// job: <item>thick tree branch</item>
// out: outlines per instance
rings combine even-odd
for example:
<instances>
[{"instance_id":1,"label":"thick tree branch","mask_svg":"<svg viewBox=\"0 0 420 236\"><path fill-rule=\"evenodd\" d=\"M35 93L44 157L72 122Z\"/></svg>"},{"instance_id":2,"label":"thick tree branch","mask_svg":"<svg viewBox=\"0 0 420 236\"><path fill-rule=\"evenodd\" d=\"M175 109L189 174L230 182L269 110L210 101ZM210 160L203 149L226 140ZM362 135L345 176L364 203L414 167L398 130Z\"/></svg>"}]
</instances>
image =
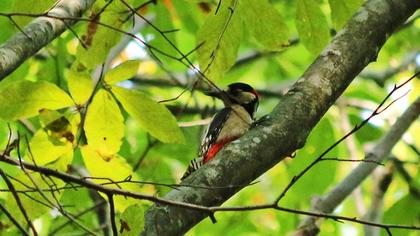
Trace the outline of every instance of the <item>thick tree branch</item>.
<instances>
[{"instance_id":1,"label":"thick tree branch","mask_svg":"<svg viewBox=\"0 0 420 236\"><path fill-rule=\"evenodd\" d=\"M362 220L352 217L341 216L329 214L306 211L298 210L290 208L280 207L276 203L248 206L220 207L208 207L181 202L171 201L152 195L148 195L129 191L119 188L111 188L104 185L109 184L118 185L118 183L139 183L141 182L128 180L100 184L96 184L83 177L72 175L45 167L18 160L4 154L0 156L0 161L13 165L21 167L27 173L26 169L39 173L44 176L58 178L69 184L70 185L62 188L35 189L30 186L26 186L29 190L16 190L17 193L30 197L27 193L32 192L37 192L45 196L44 191L51 192L59 191L61 189L71 189L75 190L80 187L85 187L89 189L104 193L106 195L117 195L129 197L135 199L151 201L157 203L195 210L208 213L210 212L227 211L252 211L266 209L271 209L289 213L317 217L332 219L338 221L347 221L388 229L394 228L403 229L420 230L420 227L415 226L391 224L383 224ZM238 186L233 186L219 187L204 187L208 189L234 188ZM55 207L50 205L52 203L45 203L32 199L52 209ZM183 187L198 188L204 188L201 186L192 186L182 185ZM77 215L68 219L72 222L76 222ZM72 184L72 183L81 184L78 186ZM94 235L95 233L87 231ZM177 187L181 187L181 185L177 185ZM165 185L168 187L171 185Z\"/></svg>"},{"instance_id":2,"label":"thick tree branch","mask_svg":"<svg viewBox=\"0 0 420 236\"><path fill-rule=\"evenodd\" d=\"M378 165L370 162L362 162L344 179L333 189L316 203L314 207L316 210L325 213L331 213L355 188L359 186L366 177L369 176ZM387 133L386 135L382 137L372 150L366 155L366 160L373 160L377 162L382 162L387 157L388 157L392 149L412 123L417 119L420 113L420 96L400 117ZM317 218L309 217L301 225L299 230L294 235L316 235L319 229L315 223Z\"/></svg>"},{"instance_id":3,"label":"thick tree branch","mask_svg":"<svg viewBox=\"0 0 420 236\"><path fill-rule=\"evenodd\" d=\"M0 81L22 64L27 59L33 55L39 50L48 44L66 30L70 26L77 22L73 20L62 20L49 17L39 17L34 20L23 29L23 31L17 33L9 40L0 46ZM48 12L48 15L54 16L58 16L66 18L79 17L96 1L94 0L61 0L57 5Z\"/></svg>"},{"instance_id":4,"label":"thick tree branch","mask_svg":"<svg viewBox=\"0 0 420 236\"><path fill-rule=\"evenodd\" d=\"M222 150L216 157L185 180L184 184L197 184L211 186L219 186L245 184L250 182L265 172L295 150L303 146L308 135L311 130L359 72L370 62L375 60L381 47L394 30L404 22L420 5L417 0L371 0L362 7L349 22L345 28L339 32L316 60L283 98L270 115L268 120L249 132L243 137ZM146 212L145 221L144 235L180 235L184 233L208 215L204 212L161 204L156 204ZM194 189L186 187L182 187L167 194L165 198L169 200L187 202L207 206L218 206L242 188L219 190Z\"/></svg>"}]
</instances>

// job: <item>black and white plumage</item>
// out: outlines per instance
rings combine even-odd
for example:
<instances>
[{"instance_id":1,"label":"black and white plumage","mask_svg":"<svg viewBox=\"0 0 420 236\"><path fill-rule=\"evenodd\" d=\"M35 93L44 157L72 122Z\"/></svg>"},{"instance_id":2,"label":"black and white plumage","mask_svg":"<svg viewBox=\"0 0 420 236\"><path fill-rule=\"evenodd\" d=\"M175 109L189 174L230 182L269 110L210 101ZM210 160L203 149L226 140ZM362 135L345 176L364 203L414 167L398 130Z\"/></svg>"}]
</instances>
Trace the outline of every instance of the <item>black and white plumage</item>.
<instances>
[{"instance_id":1,"label":"black and white plumage","mask_svg":"<svg viewBox=\"0 0 420 236\"><path fill-rule=\"evenodd\" d=\"M258 106L258 95L252 87L243 83L234 83L229 85L227 91L213 92L207 94L223 100L225 107L215 115L212 119L203 139L198 153L198 157L192 160L188 168L180 180L182 180L213 158L223 147L245 134L251 126L253 122L253 116Z\"/></svg>"}]
</instances>

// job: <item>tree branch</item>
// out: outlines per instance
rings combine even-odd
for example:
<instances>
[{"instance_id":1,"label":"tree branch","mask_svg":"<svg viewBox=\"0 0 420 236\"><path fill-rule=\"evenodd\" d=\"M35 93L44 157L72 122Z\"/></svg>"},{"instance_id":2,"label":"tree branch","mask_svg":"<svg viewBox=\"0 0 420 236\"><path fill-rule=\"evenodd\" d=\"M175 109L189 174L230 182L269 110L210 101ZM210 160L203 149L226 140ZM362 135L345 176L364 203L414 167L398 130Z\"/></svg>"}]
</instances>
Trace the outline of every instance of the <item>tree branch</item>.
<instances>
[{"instance_id":1,"label":"tree branch","mask_svg":"<svg viewBox=\"0 0 420 236\"><path fill-rule=\"evenodd\" d=\"M380 72L365 70L367 71L362 71L359 76L362 78L366 79L370 79L374 81L378 86L383 87L385 86L385 82L393 76L398 73L404 70L405 70L411 65L415 64L415 62L416 58L419 53L419 51L415 51L410 53L403 58L402 59L400 64L396 66L391 66L385 70Z\"/></svg>"},{"instance_id":2,"label":"tree branch","mask_svg":"<svg viewBox=\"0 0 420 236\"><path fill-rule=\"evenodd\" d=\"M34 226L25 209L19 196L16 191L15 187L14 186L8 178L6 174L0 168L0 175L3 179L10 190L13 196L20 211L24 217L24 218L26 222L29 226L35 236L39 235L38 234Z\"/></svg>"},{"instance_id":3,"label":"tree branch","mask_svg":"<svg viewBox=\"0 0 420 236\"><path fill-rule=\"evenodd\" d=\"M13 165L21 167L27 173L26 169L31 170L47 177L52 177L60 179L69 184L66 188L75 189L79 187L72 184L72 183L76 183L91 190L95 190L103 193L106 195L117 195L129 197L134 199L145 200L166 205L174 206L193 210L208 213L223 211L252 211L266 209L271 209L289 213L310 216L332 219L338 221L346 221L388 229L394 228L403 229L420 230L420 227L415 226L391 224L383 224L362 220L352 217L341 216L329 214L306 211L289 208L281 207L275 203L258 205L225 207L208 207L182 202L171 201L152 195L148 195L129 191L119 188L112 188L104 186L104 184L96 184L87 179L45 167L18 160L17 160L4 154L0 156L0 161ZM48 203L42 202L31 197L28 193L33 191L32 187L28 186L24 186L29 189L29 191L21 190L15 192L21 193L39 203L52 209L56 206L52 206L47 198ZM45 196L44 191L52 192L59 189L49 189L43 190L38 188L34 190ZM239 186L232 186L220 187L209 187L206 189L235 188ZM196 188L202 188L202 186L192 186L183 185L183 187ZM75 222L76 216L69 218L71 222ZM97 235L90 231L86 231L93 235ZM138 183L138 181L128 181L134 183Z\"/></svg>"},{"instance_id":4,"label":"tree branch","mask_svg":"<svg viewBox=\"0 0 420 236\"><path fill-rule=\"evenodd\" d=\"M330 213L368 176L369 176L378 165L367 162L362 162L344 179L333 189L315 204L314 209L321 212ZM420 113L420 96L400 117L386 134L381 139L370 152L366 155L366 159L381 162L386 159L394 146L400 139L405 132L418 117ZM301 235L300 232L304 231L308 234L302 234L305 235L316 235L313 233L318 231L318 226L315 225L316 218L311 217L306 219L301 225L295 235Z\"/></svg>"},{"instance_id":5,"label":"tree branch","mask_svg":"<svg viewBox=\"0 0 420 236\"><path fill-rule=\"evenodd\" d=\"M388 188L392 181L393 174L392 168L380 168L375 170L372 174L373 180L373 187L371 195L372 200L369 209L364 217L367 220L373 222L381 222L383 212L384 196ZM380 236L380 228L368 226L369 225L364 225L365 236Z\"/></svg>"},{"instance_id":6,"label":"tree branch","mask_svg":"<svg viewBox=\"0 0 420 236\"><path fill-rule=\"evenodd\" d=\"M240 139L222 150L214 159L184 180L184 184L197 184L211 186L223 186L227 184L246 184L265 172L295 150L302 147L310 131L361 70L370 62L375 60L380 49L386 40L398 26L402 25L405 21L420 5L417 0L370 0L354 16L343 30L339 32L316 60L283 98L270 115L268 120L253 129ZM207 216L206 212L159 204L155 204L145 213L145 227L142 235L181 235ZM194 189L182 187L169 193L164 198L172 201L185 202L208 206L217 206L221 204L242 188L219 190Z\"/></svg>"},{"instance_id":7,"label":"tree branch","mask_svg":"<svg viewBox=\"0 0 420 236\"><path fill-rule=\"evenodd\" d=\"M39 50L48 44L66 30L70 26L77 22L73 20L62 20L49 17L40 17L35 19L20 32L16 33L12 38L0 46L0 81L12 72L18 67L27 59L33 55ZM61 0L57 5L48 12L49 15L68 17L80 17L96 0Z\"/></svg>"}]
</instances>

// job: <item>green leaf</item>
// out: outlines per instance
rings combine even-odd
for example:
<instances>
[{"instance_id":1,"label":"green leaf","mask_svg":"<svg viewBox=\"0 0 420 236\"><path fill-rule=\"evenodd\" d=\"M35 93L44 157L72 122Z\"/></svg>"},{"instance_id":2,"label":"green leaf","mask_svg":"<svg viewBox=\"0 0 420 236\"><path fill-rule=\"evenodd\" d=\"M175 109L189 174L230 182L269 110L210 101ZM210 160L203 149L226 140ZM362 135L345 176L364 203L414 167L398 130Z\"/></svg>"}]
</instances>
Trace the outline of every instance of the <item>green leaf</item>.
<instances>
[{"instance_id":1,"label":"green leaf","mask_svg":"<svg viewBox=\"0 0 420 236\"><path fill-rule=\"evenodd\" d=\"M175 32L167 33L163 36L162 34L152 27L147 27L144 32L145 34L150 35L152 39L147 42L148 44L162 52L173 57L177 57L178 53L177 50L170 44L177 45ZM168 9L167 5L162 1L156 1L154 5L150 5L151 10L153 9L155 13L155 19L153 23L156 27L162 31L170 31L175 29L171 15L171 13ZM166 63L172 63L176 61L174 59L164 55L156 50L152 50L154 55L161 60Z\"/></svg>"},{"instance_id":2,"label":"green leaf","mask_svg":"<svg viewBox=\"0 0 420 236\"><path fill-rule=\"evenodd\" d=\"M43 196L37 191L32 191L35 189L39 189L43 190L48 189L59 189L65 186L65 182L60 179L54 179L54 183L51 183L44 175L42 176L38 173L34 172L30 172L31 178L21 172L18 175L14 176L14 180L11 180L17 192L18 191L28 191L25 195L22 194L20 198L22 205L30 219L36 219L46 213L51 211L51 208L41 204L37 204L40 202L48 204L48 202L57 202L57 198L59 200L63 191L43 191ZM8 194L7 198L4 205L9 211L15 213L13 215L17 221L21 223L22 226L27 224L23 216L20 212L15 199L12 194ZM34 186L33 182L35 182L37 186ZM45 196L48 200L43 197Z\"/></svg>"},{"instance_id":3,"label":"green leaf","mask_svg":"<svg viewBox=\"0 0 420 236\"><path fill-rule=\"evenodd\" d=\"M116 67L111 70L106 74L104 79L106 83L110 84L114 84L131 78L136 75L140 64L140 61L133 60L129 60L122 63Z\"/></svg>"},{"instance_id":4,"label":"green leaf","mask_svg":"<svg viewBox=\"0 0 420 236\"><path fill-rule=\"evenodd\" d=\"M56 0L45 0L41 1L37 0L26 0L24 1L14 1L13 9L12 12L16 12L24 14L26 13L31 14L40 14L45 12L52 7ZM31 17L19 16L21 17L13 17L13 18L18 25L22 28L28 23L34 19Z\"/></svg>"},{"instance_id":5,"label":"green leaf","mask_svg":"<svg viewBox=\"0 0 420 236\"><path fill-rule=\"evenodd\" d=\"M361 143L372 142L379 140L383 135L384 132L381 128L374 125L370 123L367 123L359 130L354 134ZM349 117L352 127L353 127L360 124L365 120L361 117L359 110L353 109L348 109L348 113Z\"/></svg>"},{"instance_id":6,"label":"green leaf","mask_svg":"<svg viewBox=\"0 0 420 236\"><path fill-rule=\"evenodd\" d=\"M379 87L371 80L357 80L349 86L344 93L346 97L352 98L356 98L362 101L366 100L368 101L372 101L379 104L387 94L387 91Z\"/></svg>"},{"instance_id":7,"label":"green leaf","mask_svg":"<svg viewBox=\"0 0 420 236\"><path fill-rule=\"evenodd\" d=\"M144 225L144 211L143 207L138 204L134 204L126 208L126 210L122 213L120 221L120 228L123 236L134 236L139 235Z\"/></svg>"},{"instance_id":8,"label":"green leaf","mask_svg":"<svg viewBox=\"0 0 420 236\"><path fill-rule=\"evenodd\" d=\"M104 157L111 156L118 152L122 143L121 139L124 137L124 120L118 105L110 93L102 89L100 89L95 95L92 101L88 108L84 128L88 144L91 148L95 149L98 153Z\"/></svg>"},{"instance_id":9,"label":"green leaf","mask_svg":"<svg viewBox=\"0 0 420 236\"><path fill-rule=\"evenodd\" d=\"M111 48L118 43L123 33L115 30L115 29L124 30L123 21L127 16L126 12L127 10L126 6L120 1L114 1L105 8L109 1L96 1L93 7L92 15L100 13L100 17L98 20L103 24L111 27L107 27L99 26L91 22L87 26L86 33L84 42L88 49L79 44L76 57L79 62L89 70L95 68L95 66L104 62ZM131 4L132 0L128 0L126 4Z\"/></svg>"},{"instance_id":10,"label":"green leaf","mask_svg":"<svg viewBox=\"0 0 420 236\"><path fill-rule=\"evenodd\" d=\"M240 14L245 25L247 29L251 34L265 49L274 51L282 49L288 42L289 36L289 30L283 18L273 5L266 0L239 0L240 12L237 14Z\"/></svg>"},{"instance_id":11,"label":"green leaf","mask_svg":"<svg viewBox=\"0 0 420 236\"><path fill-rule=\"evenodd\" d=\"M180 129L177 124L176 118L172 114L165 106L154 101L144 94L138 91L124 89L116 86L112 86L112 91L124 108L134 119L138 121L143 128L153 136L163 142L170 143L184 143L184 137Z\"/></svg>"},{"instance_id":12,"label":"green leaf","mask_svg":"<svg viewBox=\"0 0 420 236\"><path fill-rule=\"evenodd\" d=\"M387 224L413 225L418 225L420 217L420 206L419 199L415 197L411 194L408 194L395 203L395 204L384 213L383 222ZM392 235L401 236L408 235L409 230L399 229L392 229ZM383 229L380 235L389 235Z\"/></svg>"},{"instance_id":13,"label":"green leaf","mask_svg":"<svg viewBox=\"0 0 420 236\"><path fill-rule=\"evenodd\" d=\"M29 73L29 69L35 64L30 61L32 60L27 60L17 68L10 74L3 79L0 83L0 91L11 84L13 84L19 81L21 81L25 80ZM1 20L1 16L0 18Z\"/></svg>"},{"instance_id":14,"label":"green leaf","mask_svg":"<svg viewBox=\"0 0 420 236\"><path fill-rule=\"evenodd\" d=\"M240 15L234 12L232 16L230 8L233 2L231 1L222 1L221 5L216 15L214 13L210 13L204 24L199 31L197 37L197 44L201 45L197 51L200 68L210 80L214 81L221 78L226 71L234 65L236 59L242 36L242 28Z\"/></svg>"},{"instance_id":15,"label":"green leaf","mask_svg":"<svg viewBox=\"0 0 420 236\"><path fill-rule=\"evenodd\" d=\"M336 30L340 30L347 22L350 18L362 4L364 0L354 0L350 1L346 0L329 0L329 4L331 9L331 16L332 22Z\"/></svg>"},{"instance_id":16,"label":"green leaf","mask_svg":"<svg viewBox=\"0 0 420 236\"><path fill-rule=\"evenodd\" d=\"M200 17L199 13L200 13L198 8L197 8L195 4L192 4L185 0L179 0L171 2L173 5L177 15L178 15L182 23L186 30L187 30L194 33L198 31L199 26L198 25L199 17Z\"/></svg>"},{"instance_id":17,"label":"green leaf","mask_svg":"<svg viewBox=\"0 0 420 236\"><path fill-rule=\"evenodd\" d=\"M40 81L34 82L23 80L25 81L20 81L8 85L0 91L0 110L2 111L0 114L0 118L6 120L15 120L21 118L36 116L41 109L49 109L54 110L75 105L71 99L65 92L55 85L45 81Z\"/></svg>"},{"instance_id":18,"label":"green leaf","mask_svg":"<svg viewBox=\"0 0 420 236\"><path fill-rule=\"evenodd\" d=\"M336 139L332 122L328 116L324 116L310 134L304 148L296 151L296 157L291 162L287 169L290 178L296 175L306 167L321 153L334 143ZM311 197L315 194L323 193L334 180L335 175L338 162L336 161L325 161L320 163L319 163L308 172L294 185L290 195L293 204L305 204L309 205ZM328 153L326 157L337 157L338 149L333 149Z\"/></svg>"},{"instance_id":19,"label":"green leaf","mask_svg":"<svg viewBox=\"0 0 420 236\"><path fill-rule=\"evenodd\" d=\"M67 83L70 94L75 102L75 103L80 105L86 103L89 98L93 92L94 86L93 82L87 70L84 70L79 72L72 68L68 73L67 76Z\"/></svg>"},{"instance_id":20,"label":"green leaf","mask_svg":"<svg viewBox=\"0 0 420 236\"><path fill-rule=\"evenodd\" d=\"M99 154L96 150L87 145L80 149L81 150L84 162L87 169L91 177L95 177L92 181L98 184L107 184L108 187L119 188L134 192L141 192L142 190L139 184L134 184L127 180L128 178L132 181L139 181L138 176L133 172L131 167L124 158L116 154L110 158L105 158ZM121 212L130 205L134 204L138 201L132 198L128 198L121 196L114 196L115 205L116 209ZM117 184L111 184L111 182L120 182Z\"/></svg>"},{"instance_id":21,"label":"green leaf","mask_svg":"<svg viewBox=\"0 0 420 236\"><path fill-rule=\"evenodd\" d=\"M63 192L59 202L63 206L73 206L71 207L67 207L66 212L73 215L78 215L77 219L82 222L85 227L92 229L99 227L99 223L96 214L98 212L93 210L88 212L84 210L86 210L95 205L100 208L100 206L104 206L106 204L99 205L102 201L97 198L96 199L96 195L90 195L91 193L88 188L73 188L71 184L67 184L65 190L60 190ZM63 216L57 217L52 217L48 214L53 221L51 226L46 234L38 234L41 235L55 235L51 232L59 228L61 229L54 234L63 235L67 235L74 234L78 232L87 232L82 229L78 227L76 228L68 224L66 227L60 226L68 222L68 218ZM84 211L84 214L78 214Z\"/></svg>"},{"instance_id":22,"label":"green leaf","mask_svg":"<svg viewBox=\"0 0 420 236\"><path fill-rule=\"evenodd\" d=\"M9 139L9 134L8 123L4 121L0 120L0 147L4 148L4 146L5 148Z\"/></svg>"},{"instance_id":23,"label":"green leaf","mask_svg":"<svg viewBox=\"0 0 420 236\"><path fill-rule=\"evenodd\" d=\"M14 31L15 31L15 27L11 21L6 17L0 17L0 24L2 31L2 32L0 35L0 44L2 44L13 35ZM12 9L11 9L13 2L12 0L4 0L0 1L0 9L2 9L2 12L12 12Z\"/></svg>"},{"instance_id":24,"label":"green leaf","mask_svg":"<svg viewBox=\"0 0 420 236\"><path fill-rule=\"evenodd\" d=\"M329 27L326 18L321 9L319 4L315 1L311 0L297 0L296 19L296 25L299 36L302 42L305 46L311 53L316 55L319 54L329 41L330 36L329 33Z\"/></svg>"}]
</instances>

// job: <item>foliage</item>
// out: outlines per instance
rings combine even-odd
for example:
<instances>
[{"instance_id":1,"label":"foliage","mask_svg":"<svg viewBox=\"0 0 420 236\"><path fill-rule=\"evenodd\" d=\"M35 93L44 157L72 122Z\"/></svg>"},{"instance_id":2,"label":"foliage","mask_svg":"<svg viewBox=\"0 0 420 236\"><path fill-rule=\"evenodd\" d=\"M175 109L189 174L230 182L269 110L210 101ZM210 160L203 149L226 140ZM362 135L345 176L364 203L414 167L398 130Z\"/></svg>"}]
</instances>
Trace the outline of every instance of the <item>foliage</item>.
<instances>
[{"instance_id":1,"label":"foliage","mask_svg":"<svg viewBox=\"0 0 420 236\"><path fill-rule=\"evenodd\" d=\"M125 3L135 9L146 1L98 0L85 15L91 22L82 21L66 32L0 82L0 150L14 139L19 139L21 149L10 152L13 157L21 156L25 161L72 174L83 176L95 183L140 193L162 196L171 189L164 186L141 184L135 181L147 181L166 184L177 183L189 161L195 157L203 127L194 123L212 115L222 105L190 88L209 89L207 79L221 87L235 81L247 82L261 90L280 94L282 89L290 86L329 42L332 32L339 31L364 1L324 0L271 1L265 0L237 0L217 1L166 0L148 4L137 11L144 19L134 16ZM363 121L389 91L392 85L411 75L415 66L412 54L419 52L420 21L415 19L410 24L398 30L389 40L379 54L377 61L368 67L349 87L338 105L333 106L312 132L303 149L298 150L295 158L285 160L259 178L260 182L246 188L228 201L225 205L253 205L271 202L290 179L308 165L313 159L346 133L344 126L353 126ZM0 167L10 176L17 190L24 191L33 190L35 181L40 189L62 189L58 191L45 191L45 196L32 192L22 196L24 207L44 236L68 220L64 215L50 209L52 205L60 205L68 213L76 215L97 203L97 198L109 199L105 195L94 198L91 192L56 179L52 181L32 172L33 179L4 163L0 163ZM262 211L217 213L217 225L204 220L186 235L285 235L293 231L303 217L270 210ZM314 196L324 194L346 176L354 166L354 162L324 161L319 164L291 189L282 204L293 208L309 210ZM365 151L383 135L395 118L419 93L419 82L413 80L409 97L391 108L350 138L355 145L342 144L327 155L332 158L362 159ZM395 224L419 224L418 213L419 199L410 194L405 179L396 177L384 197L384 222ZM118 229L124 235L138 235L144 221L143 214L150 203L120 196L114 197ZM417 154L406 144L419 148L420 143L418 121L394 150L394 156L410 164L404 165L408 174L418 186L420 179ZM36 14L50 9L53 1L34 1L1 0L0 5L1 12ZM362 234L362 227L354 225L328 221L322 224L320 235ZM23 226L25 222L11 193L1 192L0 203L13 213ZM0 45L20 30L5 17L0 17ZM89 211L77 221L101 234L101 223L97 213ZM369 209L374 180L370 179L360 187L362 195L359 204ZM356 198L352 196L337 210L337 214L351 216L364 214L355 210ZM258 116L267 114L279 100L278 96L262 96ZM18 230L0 211L0 235L16 235ZM62 233L76 233L85 232L76 224L69 224L58 231ZM29 23L31 18L27 16L13 16L20 28ZM122 42L126 44L121 52L113 52L113 47ZM131 32L131 27L139 23L143 25L135 32ZM415 232L399 231L397 235L415 235ZM387 162L383 168L393 169L392 163ZM14 133L9 141L9 124ZM199 68L207 80L196 74ZM412 57L411 63L405 63L407 57ZM2 180L1 189L8 188Z\"/></svg>"}]
</instances>

